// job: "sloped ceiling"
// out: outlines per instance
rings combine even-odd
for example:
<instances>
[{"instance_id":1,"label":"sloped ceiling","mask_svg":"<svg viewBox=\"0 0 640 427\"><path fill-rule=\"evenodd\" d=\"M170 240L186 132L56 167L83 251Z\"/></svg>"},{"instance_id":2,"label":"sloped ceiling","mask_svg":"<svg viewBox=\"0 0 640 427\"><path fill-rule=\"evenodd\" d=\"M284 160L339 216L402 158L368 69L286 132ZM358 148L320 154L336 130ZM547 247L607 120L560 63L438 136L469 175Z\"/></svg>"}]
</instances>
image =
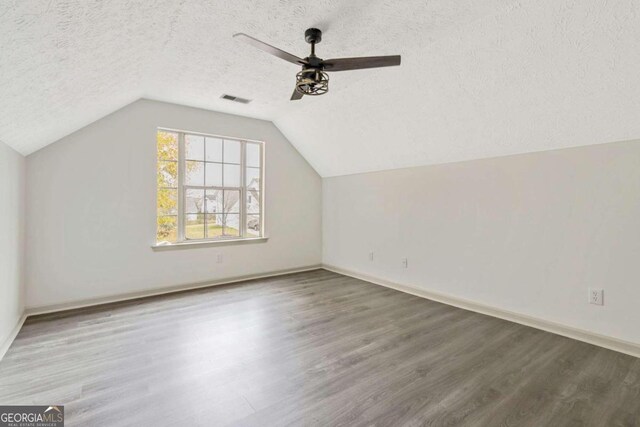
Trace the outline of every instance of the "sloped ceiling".
<instances>
[{"instance_id":1,"label":"sloped ceiling","mask_svg":"<svg viewBox=\"0 0 640 427\"><path fill-rule=\"evenodd\" d=\"M371 0L189 1L161 0L150 2L82 0L0 1L0 140L26 155L142 97L272 120L322 176L327 176L455 161L640 138L640 4L637 0L597 1L543 0L537 1L503 0ZM309 47L303 40L304 29L315 25L325 32L317 51L320 57L402 54L402 67L331 74L329 94L290 103L296 67L231 38L232 34L242 31L300 56L306 56ZM223 93L254 99L248 106L219 99Z\"/></svg>"}]
</instances>

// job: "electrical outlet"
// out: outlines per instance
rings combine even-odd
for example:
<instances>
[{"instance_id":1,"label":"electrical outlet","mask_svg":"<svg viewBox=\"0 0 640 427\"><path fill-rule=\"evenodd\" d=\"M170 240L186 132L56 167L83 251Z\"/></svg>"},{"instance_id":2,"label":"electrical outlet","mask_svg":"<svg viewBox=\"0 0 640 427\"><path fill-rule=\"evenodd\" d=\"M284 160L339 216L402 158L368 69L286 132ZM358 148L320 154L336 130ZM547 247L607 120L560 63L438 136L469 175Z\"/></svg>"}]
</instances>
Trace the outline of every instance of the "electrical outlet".
<instances>
[{"instance_id":1,"label":"electrical outlet","mask_svg":"<svg viewBox=\"0 0 640 427\"><path fill-rule=\"evenodd\" d=\"M408 268L408 260L407 258L403 258L402 260L402 264L403 268Z\"/></svg>"},{"instance_id":2,"label":"electrical outlet","mask_svg":"<svg viewBox=\"0 0 640 427\"><path fill-rule=\"evenodd\" d=\"M588 301L590 304L599 305L603 305L604 301L603 300L603 289L594 289L590 288L589 291L588 297Z\"/></svg>"},{"instance_id":3,"label":"electrical outlet","mask_svg":"<svg viewBox=\"0 0 640 427\"><path fill-rule=\"evenodd\" d=\"M374 259L374 253L375 252L371 251L369 253L369 261L373 261Z\"/></svg>"},{"instance_id":4,"label":"electrical outlet","mask_svg":"<svg viewBox=\"0 0 640 427\"><path fill-rule=\"evenodd\" d=\"M222 254L217 254L217 259L216 257L217 263L221 263L223 262L223 258Z\"/></svg>"}]
</instances>

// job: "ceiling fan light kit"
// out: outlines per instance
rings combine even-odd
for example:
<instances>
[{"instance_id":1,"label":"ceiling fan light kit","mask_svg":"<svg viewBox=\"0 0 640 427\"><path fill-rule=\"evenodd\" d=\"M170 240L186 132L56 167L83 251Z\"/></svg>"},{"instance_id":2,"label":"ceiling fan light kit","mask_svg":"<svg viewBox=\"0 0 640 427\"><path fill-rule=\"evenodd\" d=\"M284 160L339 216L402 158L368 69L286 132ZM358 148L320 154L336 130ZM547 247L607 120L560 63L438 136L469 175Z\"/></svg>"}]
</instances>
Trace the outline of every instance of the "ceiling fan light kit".
<instances>
[{"instance_id":1,"label":"ceiling fan light kit","mask_svg":"<svg viewBox=\"0 0 640 427\"><path fill-rule=\"evenodd\" d=\"M292 63L302 67L301 71L296 74L296 85L290 100L299 100L305 95L315 96L324 94L328 92L329 77L327 71L331 72L383 67L400 65L401 59L400 55L369 57L343 58L324 60L315 55L315 45L322 40L322 32L315 28L310 28L305 31L305 39L311 46L311 52L309 56L303 59L242 33L238 33L233 35L259 49Z\"/></svg>"},{"instance_id":2,"label":"ceiling fan light kit","mask_svg":"<svg viewBox=\"0 0 640 427\"><path fill-rule=\"evenodd\" d=\"M328 90L329 77L328 74L320 70L309 68L296 73L296 91L304 95L308 95L315 96L325 94Z\"/></svg>"}]
</instances>

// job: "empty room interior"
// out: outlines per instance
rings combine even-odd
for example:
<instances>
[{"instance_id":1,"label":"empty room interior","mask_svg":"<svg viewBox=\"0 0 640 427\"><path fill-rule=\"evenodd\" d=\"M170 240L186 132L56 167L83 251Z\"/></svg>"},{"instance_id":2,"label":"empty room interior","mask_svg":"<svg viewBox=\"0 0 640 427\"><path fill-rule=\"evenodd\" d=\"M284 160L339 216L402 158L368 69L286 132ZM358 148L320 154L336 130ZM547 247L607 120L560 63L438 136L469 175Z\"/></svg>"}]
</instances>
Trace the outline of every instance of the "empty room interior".
<instances>
[{"instance_id":1,"label":"empty room interior","mask_svg":"<svg viewBox=\"0 0 640 427\"><path fill-rule=\"evenodd\" d=\"M562 0L254 1L7 0L0 2L0 426L640 426L640 1Z\"/></svg>"}]
</instances>

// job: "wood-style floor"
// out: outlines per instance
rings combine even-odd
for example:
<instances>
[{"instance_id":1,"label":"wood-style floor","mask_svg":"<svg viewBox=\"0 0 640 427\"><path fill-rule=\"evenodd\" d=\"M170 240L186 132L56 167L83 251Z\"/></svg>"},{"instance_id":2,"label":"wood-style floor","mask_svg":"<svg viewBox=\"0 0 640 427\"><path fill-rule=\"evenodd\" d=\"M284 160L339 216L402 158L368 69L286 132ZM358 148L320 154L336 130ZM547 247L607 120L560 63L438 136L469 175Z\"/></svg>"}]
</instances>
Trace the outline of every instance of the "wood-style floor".
<instances>
[{"instance_id":1,"label":"wood-style floor","mask_svg":"<svg viewBox=\"0 0 640 427\"><path fill-rule=\"evenodd\" d=\"M0 404L65 404L66 426L213 426L326 425L543 426L640 426L640 359L509 322L440 304L323 270L315 271L30 318L0 364Z\"/></svg>"}]
</instances>

